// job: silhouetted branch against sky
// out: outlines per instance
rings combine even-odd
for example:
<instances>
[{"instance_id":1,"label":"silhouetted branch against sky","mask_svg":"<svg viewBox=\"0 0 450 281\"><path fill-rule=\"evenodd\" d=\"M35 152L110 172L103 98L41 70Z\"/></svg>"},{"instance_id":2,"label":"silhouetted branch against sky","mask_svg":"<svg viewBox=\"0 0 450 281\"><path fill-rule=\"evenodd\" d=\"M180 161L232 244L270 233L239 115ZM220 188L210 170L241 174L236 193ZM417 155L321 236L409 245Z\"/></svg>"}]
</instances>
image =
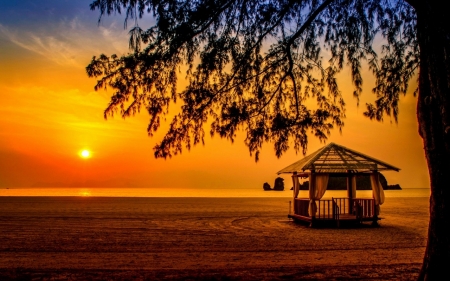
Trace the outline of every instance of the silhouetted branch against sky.
<instances>
[{"instance_id":1,"label":"silhouetted branch against sky","mask_svg":"<svg viewBox=\"0 0 450 281\"><path fill-rule=\"evenodd\" d=\"M97 88L110 87L115 91L105 112L105 118L118 112L125 118L145 107L151 117L147 132L151 135L159 129L162 116L168 114L171 101L181 101L181 108L172 120L169 130L161 142L154 147L156 157L170 157L204 140L206 123L211 125L210 133L233 141L239 130L246 135L245 143L257 161L264 141L273 143L276 155L281 156L290 146L305 153L310 134L325 142L333 128L342 129L345 116L345 102L336 76L346 67L350 70L354 96L359 103L363 82L363 66L367 66L373 73L376 81L373 91L376 97L375 104L366 104L365 116L381 121L386 114L397 120L399 95L405 93L419 63L415 26L415 11L404 1L371 0L279 1L210 0L200 1L118 1L98 0L91 3L91 9L99 10L100 17L116 13L125 13L125 20L135 19L130 39L131 53L120 57L114 55L94 57L87 68L88 76L99 77ZM154 16L156 24L146 29L138 25L137 17ZM180 76L188 82L183 90L177 91ZM179 70L187 68L186 74ZM381 42L381 47L373 47Z\"/></svg>"}]
</instances>

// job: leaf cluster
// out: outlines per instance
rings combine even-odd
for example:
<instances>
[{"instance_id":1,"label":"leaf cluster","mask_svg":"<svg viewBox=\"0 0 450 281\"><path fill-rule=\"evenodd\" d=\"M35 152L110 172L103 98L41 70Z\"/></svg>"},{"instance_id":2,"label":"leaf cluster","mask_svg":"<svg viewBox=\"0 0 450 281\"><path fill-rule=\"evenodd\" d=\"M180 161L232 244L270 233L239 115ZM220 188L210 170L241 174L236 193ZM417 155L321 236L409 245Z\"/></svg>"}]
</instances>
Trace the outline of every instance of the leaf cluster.
<instances>
[{"instance_id":1,"label":"leaf cluster","mask_svg":"<svg viewBox=\"0 0 450 281\"><path fill-rule=\"evenodd\" d=\"M358 99L362 91L362 66L365 61L376 77L376 86L373 90L377 98L374 105L368 103L366 115L381 121L385 112L397 119L399 94L405 92L418 64L418 53L415 30L415 14L413 9L402 0L161 0L95 0L90 9L98 9L101 16L125 12L125 24L132 18L136 23L130 31L130 53L120 57L115 55L94 57L87 67L89 77L98 77L96 89L109 87L115 90L105 111L105 119L119 112L122 117L129 117L144 107L151 116L147 134L152 135L160 128L162 117L168 114L171 101L181 101L181 110L173 117L168 131L161 142L154 147L155 157L171 157L194 145L204 141L206 124L211 124L209 133L233 141L239 131L244 131L246 144L257 161L264 142L272 142L278 158L292 146L297 151L306 152L309 133L324 141L334 127L340 129L344 126L345 104L336 76L346 65L350 68L354 91L353 95ZM137 19L151 15L156 21L155 25L145 30L140 28ZM377 35L385 39L380 58L373 46ZM184 90L177 92L178 75L184 75L189 83ZM183 67L187 68L185 75L179 70Z\"/></svg>"}]
</instances>

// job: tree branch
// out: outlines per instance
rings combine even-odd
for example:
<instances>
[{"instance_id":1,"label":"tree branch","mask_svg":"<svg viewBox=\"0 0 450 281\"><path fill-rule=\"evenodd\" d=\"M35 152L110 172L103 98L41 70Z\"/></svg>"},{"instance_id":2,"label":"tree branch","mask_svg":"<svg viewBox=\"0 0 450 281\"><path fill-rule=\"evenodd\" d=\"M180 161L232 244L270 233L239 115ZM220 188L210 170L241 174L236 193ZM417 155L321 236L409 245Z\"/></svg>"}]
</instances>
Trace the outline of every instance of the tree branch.
<instances>
[{"instance_id":1,"label":"tree branch","mask_svg":"<svg viewBox=\"0 0 450 281\"><path fill-rule=\"evenodd\" d=\"M336 0L326 0L312 13L300 28L295 34L291 36L287 44L287 48L291 49L290 48L290 47L299 36L304 32L306 28L310 26L310 25L321 12L330 4Z\"/></svg>"}]
</instances>

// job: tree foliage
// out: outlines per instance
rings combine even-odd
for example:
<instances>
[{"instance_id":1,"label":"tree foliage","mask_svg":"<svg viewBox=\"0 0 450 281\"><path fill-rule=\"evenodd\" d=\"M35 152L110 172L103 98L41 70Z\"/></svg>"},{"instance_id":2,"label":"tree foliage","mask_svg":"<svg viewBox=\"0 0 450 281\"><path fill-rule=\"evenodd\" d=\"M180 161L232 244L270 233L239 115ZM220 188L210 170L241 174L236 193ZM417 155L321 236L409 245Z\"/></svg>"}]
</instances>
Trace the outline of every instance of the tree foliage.
<instances>
[{"instance_id":1,"label":"tree foliage","mask_svg":"<svg viewBox=\"0 0 450 281\"><path fill-rule=\"evenodd\" d=\"M377 80L373 89L376 99L374 104L367 104L366 116L381 121L386 114L397 120L399 95L404 94L419 64L419 54L416 35L416 14L409 4L402 0L163 0L95 0L90 9L98 9L101 17L114 13L125 13L125 21L134 20L134 26L130 31L130 53L119 57L115 55L94 57L87 67L88 76L99 78L95 89L110 87L115 91L104 113L106 118L118 113L123 117L130 117L145 107L150 116L148 133L151 137L160 127L163 117L168 114L171 101L181 102L181 110L175 115L163 140L154 147L156 157L170 157L204 140L206 124L210 123L210 133L233 141L238 131L244 131L246 144L257 161L263 142L272 142L278 157L292 146L297 151L306 152L309 133L325 141L333 128L341 129L344 125L345 103L336 78L343 67L349 67L354 88L353 94L359 103L363 83L362 66L367 65ZM140 28L138 19L144 16L154 17L155 25L145 29ZM188 81L186 88L177 93L177 82L180 77ZM382 41L382 46L373 46ZM187 72L181 71L186 66Z\"/></svg>"}]
</instances>

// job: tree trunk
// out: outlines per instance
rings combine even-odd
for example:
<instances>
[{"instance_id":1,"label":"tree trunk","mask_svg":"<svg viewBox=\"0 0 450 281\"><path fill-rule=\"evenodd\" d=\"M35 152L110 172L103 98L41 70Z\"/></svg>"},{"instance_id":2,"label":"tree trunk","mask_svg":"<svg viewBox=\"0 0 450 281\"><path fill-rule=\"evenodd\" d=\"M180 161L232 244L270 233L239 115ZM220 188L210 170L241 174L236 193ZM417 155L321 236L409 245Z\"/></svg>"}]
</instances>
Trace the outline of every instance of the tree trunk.
<instances>
[{"instance_id":1,"label":"tree trunk","mask_svg":"<svg viewBox=\"0 0 450 281\"><path fill-rule=\"evenodd\" d=\"M414 5L417 13L417 26L420 54L419 90L417 112L419 127L419 132L423 140L425 153L428 165L431 189L430 206L430 216L427 245L422 268L420 273L419 280L450 280L450 150L450 16L446 12L444 1L437 0L417 0Z\"/></svg>"}]
</instances>

